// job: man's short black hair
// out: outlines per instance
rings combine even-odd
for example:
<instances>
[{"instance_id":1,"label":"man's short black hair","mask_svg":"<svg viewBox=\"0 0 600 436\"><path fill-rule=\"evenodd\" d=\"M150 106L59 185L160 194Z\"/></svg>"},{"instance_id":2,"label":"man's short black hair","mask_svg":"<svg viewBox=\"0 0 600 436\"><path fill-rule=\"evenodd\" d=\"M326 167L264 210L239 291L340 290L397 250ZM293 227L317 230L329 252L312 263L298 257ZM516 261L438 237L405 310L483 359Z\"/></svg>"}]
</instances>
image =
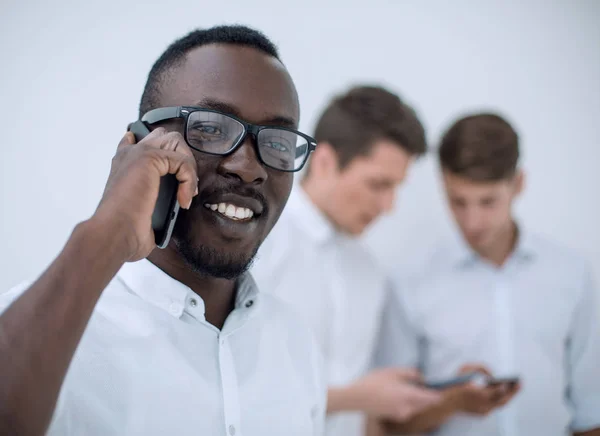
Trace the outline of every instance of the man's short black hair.
<instances>
[{"instance_id":1,"label":"man's short black hair","mask_svg":"<svg viewBox=\"0 0 600 436\"><path fill-rule=\"evenodd\" d=\"M150 71L142 96L139 108L139 118L148 111L158 106L159 101L161 81L169 70L182 64L191 50L205 45L218 43L225 44L230 44L251 47L280 60L277 48L264 34L257 30L241 25L224 25L205 29L198 29L193 31L172 43L156 61Z\"/></svg>"}]
</instances>

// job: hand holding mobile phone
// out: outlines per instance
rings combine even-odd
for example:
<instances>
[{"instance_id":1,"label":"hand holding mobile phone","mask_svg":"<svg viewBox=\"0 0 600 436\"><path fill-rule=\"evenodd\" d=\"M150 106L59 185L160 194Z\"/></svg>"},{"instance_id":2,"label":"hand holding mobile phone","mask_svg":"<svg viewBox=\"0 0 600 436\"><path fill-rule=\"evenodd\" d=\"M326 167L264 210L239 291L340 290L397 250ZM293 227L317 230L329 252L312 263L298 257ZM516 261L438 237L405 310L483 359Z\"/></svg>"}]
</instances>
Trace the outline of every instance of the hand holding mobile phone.
<instances>
[{"instance_id":1,"label":"hand holding mobile phone","mask_svg":"<svg viewBox=\"0 0 600 436\"><path fill-rule=\"evenodd\" d=\"M176 176L171 173L161 177L159 191L157 200L152 217L152 226L154 233L157 247L163 249L168 245L176 220L180 206L177 200L177 192L178 184ZM129 130L134 134L137 143L151 132L146 125L141 121L136 121L129 126Z\"/></svg>"},{"instance_id":2,"label":"hand holding mobile phone","mask_svg":"<svg viewBox=\"0 0 600 436\"><path fill-rule=\"evenodd\" d=\"M511 390L515 388L519 383L521 379L517 376L511 376L509 377L491 377L487 378L486 382L487 386L500 386L504 385L507 389Z\"/></svg>"},{"instance_id":3,"label":"hand holding mobile phone","mask_svg":"<svg viewBox=\"0 0 600 436\"><path fill-rule=\"evenodd\" d=\"M443 380L431 381L426 381L424 385L427 388L435 390L441 390L468 383L477 380L481 375L477 372L469 372L467 373L458 375L458 376Z\"/></svg>"}]
</instances>

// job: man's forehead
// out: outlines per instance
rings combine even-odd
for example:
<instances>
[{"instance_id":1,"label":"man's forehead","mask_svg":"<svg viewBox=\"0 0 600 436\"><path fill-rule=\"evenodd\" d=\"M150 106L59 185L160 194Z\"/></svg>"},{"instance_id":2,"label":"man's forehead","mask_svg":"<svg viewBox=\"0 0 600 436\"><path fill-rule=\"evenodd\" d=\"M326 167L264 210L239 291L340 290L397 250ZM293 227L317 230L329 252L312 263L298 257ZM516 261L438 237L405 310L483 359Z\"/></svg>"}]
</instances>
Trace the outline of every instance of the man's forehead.
<instances>
[{"instance_id":1,"label":"man's forehead","mask_svg":"<svg viewBox=\"0 0 600 436\"><path fill-rule=\"evenodd\" d=\"M225 107L234 108L240 118L253 123L263 123L275 119L289 119L296 127L299 120L298 100L294 85L287 71L280 61L254 48L225 44L211 44L189 51L186 60L171 70L161 87L161 106L198 105L205 101L221 103Z\"/></svg>"}]
</instances>

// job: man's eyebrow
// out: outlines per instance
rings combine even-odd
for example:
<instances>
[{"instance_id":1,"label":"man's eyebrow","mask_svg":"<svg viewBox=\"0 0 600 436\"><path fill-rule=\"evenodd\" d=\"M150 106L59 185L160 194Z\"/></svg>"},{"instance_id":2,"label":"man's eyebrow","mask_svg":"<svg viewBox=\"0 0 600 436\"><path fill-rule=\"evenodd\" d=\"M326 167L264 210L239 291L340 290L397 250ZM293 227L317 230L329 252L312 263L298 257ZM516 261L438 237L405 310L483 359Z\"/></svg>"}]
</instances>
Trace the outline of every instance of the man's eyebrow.
<instances>
[{"instance_id":1,"label":"man's eyebrow","mask_svg":"<svg viewBox=\"0 0 600 436\"><path fill-rule=\"evenodd\" d=\"M208 109L214 110L235 116L241 119L240 111L233 105L212 99L204 99L194 104L197 106ZM273 116L261 121L260 124L265 125L271 125L291 128L295 128L297 124L295 120L289 117L279 115L277 116Z\"/></svg>"}]
</instances>

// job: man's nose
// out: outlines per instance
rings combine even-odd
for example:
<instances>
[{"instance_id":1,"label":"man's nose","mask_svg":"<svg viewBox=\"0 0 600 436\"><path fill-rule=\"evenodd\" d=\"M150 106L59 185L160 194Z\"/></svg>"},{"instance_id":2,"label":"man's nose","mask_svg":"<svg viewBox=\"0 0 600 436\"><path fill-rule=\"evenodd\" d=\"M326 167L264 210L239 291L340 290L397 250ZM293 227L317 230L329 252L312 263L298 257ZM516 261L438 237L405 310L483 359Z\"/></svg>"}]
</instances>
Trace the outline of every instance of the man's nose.
<instances>
[{"instance_id":1,"label":"man's nose","mask_svg":"<svg viewBox=\"0 0 600 436\"><path fill-rule=\"evenodd\" d=\"M464 218L464 226L467 231L472 232L478 232L481 227L482 219L481 213L475 209L469 209L465 211Z\"/></svg>"},{"instance_id":2,"label":"man's nose","mask_svg":"<svg viewBox=\"0 0 600 436\"><path fill-rule=\"evenodd\" d=\"M263 183L267 180L268 176L266 169L259 160L251 135L248 135L240 146L232 153L224 157L219 165L218 172L225 177L235 178L247 184L259 184Z\"/></svg>"}]
</instances>

